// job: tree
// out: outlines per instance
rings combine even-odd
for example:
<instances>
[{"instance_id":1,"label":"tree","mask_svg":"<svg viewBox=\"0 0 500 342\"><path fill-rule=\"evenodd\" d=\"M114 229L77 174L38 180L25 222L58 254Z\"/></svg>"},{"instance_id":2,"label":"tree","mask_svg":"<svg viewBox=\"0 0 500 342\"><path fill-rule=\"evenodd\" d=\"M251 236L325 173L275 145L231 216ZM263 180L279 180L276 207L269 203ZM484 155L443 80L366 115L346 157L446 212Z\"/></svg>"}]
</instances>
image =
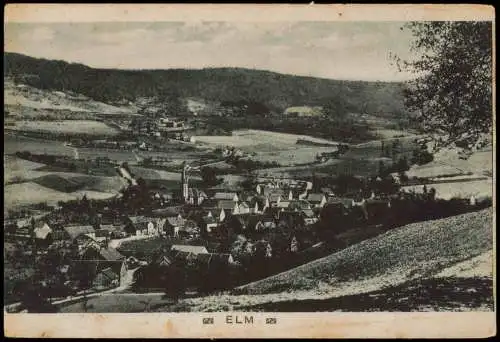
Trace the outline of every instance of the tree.
<instances>
[{"instance_id":1,"label":"tree","mask_svg":"<svg viewBox=\"0 0 500 342\"><path fill-rule=\"evenodd\" d=\"M411 22L400 28L410 30L414 38L410 49L417 55L412 59L406 60L396 57L397 68L414 74L416 78L408 83L405 92L405 103L408 109L414 112L423 125L423 129L440 137L435 140L435 148L449 146L458 142L466 142L465 147L469 149L478 143L482 143L486 134L491 134L492 122L492 24L488 22Z\"/></svg>"},{"instance_id":2,"label":"tree","mask_svg":"<svg viewBox=\"0 0 500 342\"><path fill-rule=\"evenodd\" d=\"M209 167L203 167L201 170L201 175L202 179L206 186L212 186L216 185L220 182L219 181L216 176L217 176L216 172L213 168Z\"/></svg>"}]
</instances>

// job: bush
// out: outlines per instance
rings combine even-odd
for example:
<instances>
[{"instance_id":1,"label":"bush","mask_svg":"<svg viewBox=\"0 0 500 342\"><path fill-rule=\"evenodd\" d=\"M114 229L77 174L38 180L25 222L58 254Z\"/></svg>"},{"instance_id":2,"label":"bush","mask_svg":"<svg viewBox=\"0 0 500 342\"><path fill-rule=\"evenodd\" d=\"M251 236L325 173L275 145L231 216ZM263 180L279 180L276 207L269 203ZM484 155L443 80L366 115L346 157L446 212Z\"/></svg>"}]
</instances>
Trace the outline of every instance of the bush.
<instances>
[{"instance_id":1,"label":"bush","mask_svg":"<svg viewBox=\"0 0 500 342\"><path fill-rule=\"evenodd\" d=\"M423 165L431 162L434 160L434 156L424 148L414 150L413 155L411 160L412 164Z\"/></svg>"}]
</instances>

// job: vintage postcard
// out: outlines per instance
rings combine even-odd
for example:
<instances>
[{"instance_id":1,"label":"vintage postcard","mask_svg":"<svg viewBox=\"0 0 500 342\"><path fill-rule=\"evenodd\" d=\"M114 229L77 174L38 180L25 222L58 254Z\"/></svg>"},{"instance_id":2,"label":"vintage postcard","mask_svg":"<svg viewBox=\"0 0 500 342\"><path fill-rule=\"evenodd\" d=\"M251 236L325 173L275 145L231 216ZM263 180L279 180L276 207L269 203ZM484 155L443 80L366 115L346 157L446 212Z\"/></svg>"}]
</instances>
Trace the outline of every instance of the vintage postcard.
<instances>
[{"instance_id":1,"label":"vintage postcard","mask_svg":"<svg viewBox=\"0 0 500 342\"><path fill-rule=\"evenodd\" d=\"M493 7L476 5L128 5L11 4L4 8L4 335L11 337L70 337L339 338L486 337L495 335L495 179L495 16Z\"/></svg>"}]
</instances>

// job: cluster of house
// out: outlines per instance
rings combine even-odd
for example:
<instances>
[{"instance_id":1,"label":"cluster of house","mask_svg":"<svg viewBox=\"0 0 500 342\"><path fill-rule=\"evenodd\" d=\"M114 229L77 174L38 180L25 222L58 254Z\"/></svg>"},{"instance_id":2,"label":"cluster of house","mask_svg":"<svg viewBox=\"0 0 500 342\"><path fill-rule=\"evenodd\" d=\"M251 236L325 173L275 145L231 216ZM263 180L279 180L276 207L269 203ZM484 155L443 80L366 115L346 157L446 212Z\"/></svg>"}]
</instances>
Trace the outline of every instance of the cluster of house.
<instances>
[{"instance_id":1,"label":"cluster of house","mask_svg":"<svg viewBox=\"0 0 500 342\"><path fill-rule=\"evenodd\" d=\"M140 234L149 235L162 234L156 229L164 224L171 227L185 226L185 220L179 217L170 216L156 221L142 217L130 217L125 225L100 225L99 230L89 225L67 225L63 226L58 224L40 223L34 230L35 241L40 250L56 242L65 242L77 249L77 257L70 263L62 264L57 267L60 276L68 276L83 271L89 287L98 290L130 285L138 278L134 273L140 268L150 266L170 266L174 264L193 262L206 268L207 272L214 267L227 266L235 261L230 253L219 253L204 246L185 245L180 243L171 245L168 252L161 253L153 259L150 253L140 259L127 252L128 257L121 253L109 243L110 239L124 237L133 232ZM125 235L113 235L112 232L125 232Z\"/></svg>"},{"instance_id":2,"label":"cluster of house","mask_svg":"<svg viewBox=\"0 0 500 342\"><path fill-rule=\"evenodd\" d=\"M157 137L167 137L188 142L195 142L195 138L187 133L191 128L183 120L177 120L166 117L162 117L160 118L142 118L139 120L135 120L130 123L130 129L135 133L139 135L149 135Z\"/></svg>"},{"instance_id":3,"label":"cluster of house","mask_svg":"<svg viewBox=\"0 0 500 342\"><path fill-rule=\"evenodd\" d=\"M163 254L160 260L139 261L133 252L127 258L116 250L117 246L114 242L124 239L139 239L157 236L165 236L179 244L185 243L193 238L206 237L205 241L217 241L220 236L229 231L223 228L231 227L230 231L248 236L256 232L272 231L283 223L290 228L305 227L316 224L325 213L329 216L342 215L355 206L361 208L360 212L368 219L371 206L390 207L390 200L377 198L373 194L368 198L338 198L330 188L323 188L318 192L313 192L312 183L296 181L280 182L271 181L260 183L252 191L232 191L224 190L216 191L209 196L206 192L195 188L190 188L186 180L183 184L183 193L186 205L170 206L154 210L148 215L127 216L108 222L93 226L42 222L34 230L34 236L38 246L48 246L56 241L66 241L77 247L80 256L78 262L93 266L93 287L100 288L123 285L130 281L130 272L140 266L154 264L168 266L173 262L194 260L198 263L209 265L216 263L233 263L233 257L229 254L221 254L221 250L209 250L204 246L174 245L169 253ZM297 238L293 236L288 242L290 251L299 252ZM270 257L273 253L271 246L267 243L265 255ZM256 243L250 243L248 248L256 248Z\"/></svg>"}]
</instances>

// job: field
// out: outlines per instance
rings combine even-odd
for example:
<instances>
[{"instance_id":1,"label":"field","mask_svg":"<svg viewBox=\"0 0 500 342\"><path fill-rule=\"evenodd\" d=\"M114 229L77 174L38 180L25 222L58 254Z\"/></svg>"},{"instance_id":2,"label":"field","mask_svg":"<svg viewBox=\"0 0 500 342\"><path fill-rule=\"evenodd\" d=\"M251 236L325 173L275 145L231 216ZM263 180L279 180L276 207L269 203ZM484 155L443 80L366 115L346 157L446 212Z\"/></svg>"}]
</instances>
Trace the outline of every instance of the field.
<instances>
[{"instance_id":1,"label":"field","mask_svg":"<svg viewBox=\"0 0 500 342\"><path fill-rule=\"evenodd\" d=\"M46 164L37 163L26 160L9 155L4 155L4 184L6 184L15 181L19 181L34 178L38 175L36 169L43 167ZM33 175L35 177L29 177Z\"/></svg>"},{"instance_id":2,"label":"field","mask_svg":"<svg viewBox=\"0 0 500 342\"><path fill-rule=\"evenodd\" d=\"M436 154L433 162L420 166L414 166L407 174L411 177L417 177L428 178L441 176L471 173L480 175L481 174L489 174L491 177L493 170L493 152L491 147L474 153L466 160L459 159L457 151L452 149L445 149Z\"/></svg>"},{"instance_id":3,"label":"field","mask_svg":"<svg viewBox=\"0 0 500 342\"><path fill-rule=\"evenodd\" d=\"M427 189L434 188L436 189L436 198L449 199L454 197L465 198L469 198L470 196L481 197L493 197L493 180L491 179L470 181L444 183L428 184L426 185ZM409 191L414 191L418 193L423 193L423 185L417 185L415 186L409 186L403 187L404 190Z\"/></svg>"},{"instance_id":4,"label":"field","mask_svg":"<svg viewBox=\"0 0 500 342\"><path fill-rule=\"evenodd\" d=\"M224 147L228 145L237 147L238 148L247 148L252 146L269 145L279 149L286 149L291 148L296 144L299 139L336 146L337 142L327 140L304 135L300 135L259 130L247 129L249 130L239 130L233 132L232 136L197 136L196 139L199 142L211 145Z\"/></svg>"},{"instance_id":5,"label":"field","mask_svg":"<svg viewBox=\"0 0 500 342\"><path fill-rule=\"evenodd\" d=\"M249 129L234 131L232 136L197 136L196 138L199 143L213 147L219 147L234 146L251 155L251 159L260 162L277 162L281 165L286 166L310 163L314 162L318 153L335 151L338 143L333 141L308 136ZM299 139L332 146L328 147L311 146L296 143Z\"/></svg>"},{"instance_id":6,"label":"field","mask_svg":"<svg viewBox=\"0 0 500 342\"><path fill-rule=\"evenodd\" d=\"M9 209L32 204L46 202L50 205L57 204L58 201L68 201L77 198L74 195L62 192L45 187L33 182L26 182L24 183L14 184L8 185L4 187L4 208Z\"/></svg>"},{"instance_id":7,"label":"field","mask_svg":"<svg viewBox=\"0 0 500 342\"><path fill-rule=\"evenodd\" d=\"M98 136L106 135L110 136L117 135L119 131L99 121L83 120L71 120L49 121L16 121L16 125L10 128L14 130L37 132L43 132L59 134L77 134L100 135Z\"/></svg>"},{"instance_id":8,"label":"field","mask_svg":"<svg viewBox=\"0 0 500 342\"><path fill-rule=\"evenodd\" d=\"M44 154L64 156L74 156L74 151L72 148L65 146L61 142L57 141L33 138L5 133L4 136L4 154L12 154L16 152L27 151L31 152L33 154Z\"/></svg>"},{"instance_id":9,"label":"field","mask_svg":"<svg viewBox=\"0 0 500 342\"><path fill-rule=\"evenodd\" d=\"M386 158L350 158L342 157L339 159L333 159L323 163L318 163L310 165L274 168L258 170L258 174L261 176L270 177L296 177L298 178L311 177L314 171L318 176L322 174L333 175L346 175L371 176L378 173L379 167L379 162L383 161L385 165L390 165L391 160Z\"/></svg>"}]
</instances>

